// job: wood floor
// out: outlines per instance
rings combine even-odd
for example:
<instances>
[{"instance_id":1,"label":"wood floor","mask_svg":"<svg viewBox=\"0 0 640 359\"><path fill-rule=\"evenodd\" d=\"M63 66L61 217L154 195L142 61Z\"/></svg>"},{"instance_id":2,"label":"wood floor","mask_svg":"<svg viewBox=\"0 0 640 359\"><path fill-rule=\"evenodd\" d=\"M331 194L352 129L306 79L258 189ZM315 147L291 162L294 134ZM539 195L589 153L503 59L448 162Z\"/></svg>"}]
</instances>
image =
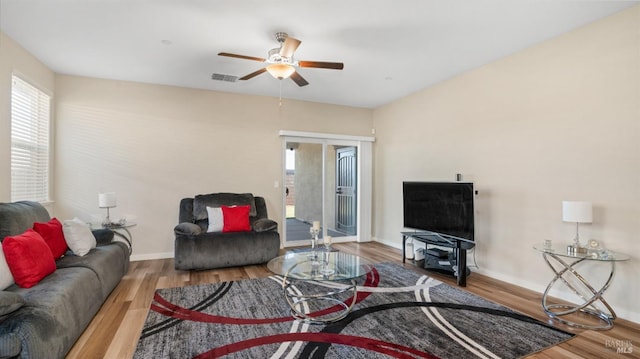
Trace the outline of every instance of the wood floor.
<instances>
[{"instance_id":1,"label":"wood floor","mask_svg":"<svg viewBox=\"0 0 640 359\"><path fill-rule=\"evenodd\" d=\"M173 267L173 259L132 262L128 273L111 294L97 315L69 353L67 358L132 358L153 294L156 289L225 281L230 281L265 277L271 274L265 265L230 268L196 272L176 271ZM559 324L554 324L575 333L578 337L529 357L541 359L574 358L640 358L640 325L618 318L613 329L607 331L575 330ZM466 290L543 321L549 321L541 308L541 294L474 273L468 278ZM349 243L335 245L339 250L360 255L376 262L392 262L401 263L401 254L399 250L377 243ZM421 269L407 262L406 267L429 275L455 286L454 279ZM631 349L631 353L616 353L618 348Z\"/></svg>"}]
</instances>

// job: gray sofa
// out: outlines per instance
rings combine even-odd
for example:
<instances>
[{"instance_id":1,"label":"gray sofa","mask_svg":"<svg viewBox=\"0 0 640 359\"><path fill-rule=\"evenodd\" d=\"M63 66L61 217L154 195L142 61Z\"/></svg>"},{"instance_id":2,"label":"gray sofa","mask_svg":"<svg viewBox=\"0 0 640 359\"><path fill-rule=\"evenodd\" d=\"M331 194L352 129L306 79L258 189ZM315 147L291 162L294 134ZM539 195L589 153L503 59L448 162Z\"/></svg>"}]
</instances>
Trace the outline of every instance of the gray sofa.
<instances>
[{"instance_id":1,"label":"gray sofa","mask_svg":"<svg viewBox=\"0 0 640 359\"><path fill-rule=\"evenodd\" d=\"M98 311L105 300L127 272L130 258L128 246L120 242L112 242L113 234L110 230L93 230L98 246L81 258L69 252L56 261L56 270L31 288L21 288L14 284L0 292L0 358L64 358L68 352ZM0 203L0 239L19 234L32 227L34 222L48 222L50 217L46 209L36 202L16 202L14 203Z\"/></svg>"},{"instance_id":2,"label":"gray sofa","mask_svg":"<svg viewBox=\"0 0 640 359\"><path fill-rule=\"evenodd\" d=\"M265 263L279 254L280 244L280 238L277 229L277 223L269 219L264 198L247 193L242 194L228 193L213 193L182 199L180 203L179 218L179 223L175 228L175 269L182 270L199 270ZM251 205L249 219L252 230L244 232L207 232L209 223L206 207L234 206L232 205Z\"/></svg>"}]
</instances>

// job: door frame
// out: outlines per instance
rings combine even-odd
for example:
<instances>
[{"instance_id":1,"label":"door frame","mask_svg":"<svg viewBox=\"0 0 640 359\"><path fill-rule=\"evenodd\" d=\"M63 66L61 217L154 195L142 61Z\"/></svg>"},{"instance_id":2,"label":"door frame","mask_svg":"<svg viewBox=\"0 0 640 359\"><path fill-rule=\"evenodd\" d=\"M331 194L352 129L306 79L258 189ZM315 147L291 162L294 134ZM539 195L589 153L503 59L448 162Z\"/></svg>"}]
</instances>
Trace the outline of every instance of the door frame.
<instances>
[{"instance_id":1,"label":"door frame","mask_svg":"<svg viewBox=\"0 0 640 359\"><path fill-rule=\"evenodd\" d=\"M335 238L333 242L344 242L348 241L367 242L371 241L372 207L372 195L373 157L372 145L375 140L374 137L292 131L281 130L279 134L282 140L281 160L282 174L282 183L286 183L286 152L288 142L314 143L323 145L323 183L322 194L323 208L322 223L326 223L327 218L325 206L326 196L335 194L326 192L325 179L326 147L330 145L351 146L356 147L358 156L357 167L357 230L355 236ZM280 233L281 247L303 246L310 245L308 240L286 242L286 192L282 190L282 229ZM322 229L326 232L328 226L324 225ZM323 236L328 235L323 232Z\"/></svg>"}]
</instances>

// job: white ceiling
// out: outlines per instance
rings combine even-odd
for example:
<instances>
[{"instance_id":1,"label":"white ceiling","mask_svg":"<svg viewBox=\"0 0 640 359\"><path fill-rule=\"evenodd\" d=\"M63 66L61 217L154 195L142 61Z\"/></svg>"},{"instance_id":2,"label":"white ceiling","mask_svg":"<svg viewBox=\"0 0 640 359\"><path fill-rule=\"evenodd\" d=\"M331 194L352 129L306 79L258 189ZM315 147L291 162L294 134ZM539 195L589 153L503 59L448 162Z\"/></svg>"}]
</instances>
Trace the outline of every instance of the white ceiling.
<instances>
[{"instance_id":1,"label":"white ceiling","mask_svg":"<svg viewBox=\"0 0 640 359\"><path fill-rule=\"evenodd\" d=\"M502 0L326 0L319 1L279 0L0 0L0 29L57 73L277 97L296 99L368 108L375 108L456 75L518 51L638 3L634 1ZM279 81L265 73L251 80L232 83L211 80L212 73L242 76L263 67L262 63L216 56L219 51L267 58L267 50L278 46L273 36L279 30L303 41L296 53L296 60L345 62L343 71L304 68L298 70L311 84L301 88L290 80Z\"/></svg>"}]
</instances>

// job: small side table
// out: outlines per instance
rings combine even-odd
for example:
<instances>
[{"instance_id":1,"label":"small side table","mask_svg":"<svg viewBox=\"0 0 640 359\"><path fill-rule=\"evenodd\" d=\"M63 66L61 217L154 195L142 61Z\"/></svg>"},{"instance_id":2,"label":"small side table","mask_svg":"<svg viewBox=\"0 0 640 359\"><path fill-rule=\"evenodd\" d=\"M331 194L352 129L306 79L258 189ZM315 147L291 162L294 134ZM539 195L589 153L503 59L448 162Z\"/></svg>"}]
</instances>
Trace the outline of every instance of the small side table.
<instances>
[{"instance_id":1,"label":"small side table","mask_svg":"<svg viewBox=\"0 0 640 359\"><path fill-rule=\"evenodd\" d=\"M557 245L548 247L541 243L533 246L534 249L542 253L544 259L555 275L546 288L542 298L542 305L543 309L549 317L571 326L586 329L607 330L613 327L613 322L617 317L616 313L603 297L603 295L610 285L615 273L615 263L619 261L625 261L631 258L628 255L608 250L590 250L584 253L569 252L566 246ZM600 289L596 289L574 268L577 264L585 261L592 262L607 262L611 264L610 275ZM584 301L579 304L552 304L548 303L549 290L557 283L569 289ZM577 323L565 317L578 312L583 313L600 320L603 325L592 325ZM603 308L598 309L598 302Z\"/></svg>"},{"instance_id":2,"label":"small side table","mask_svg":"<svg viewBox=\"0 0 640 359\"><path fill-rule=\"evenodd\" d=\"M125 240L129 246L130 255L132 252L132 236L129 230L129 228L136 226L136 223L127 223L123 224L115 223L109 224L103 224L102 227L103 228L112 230L115 235Z\"/></svg>"}]
</instances>

